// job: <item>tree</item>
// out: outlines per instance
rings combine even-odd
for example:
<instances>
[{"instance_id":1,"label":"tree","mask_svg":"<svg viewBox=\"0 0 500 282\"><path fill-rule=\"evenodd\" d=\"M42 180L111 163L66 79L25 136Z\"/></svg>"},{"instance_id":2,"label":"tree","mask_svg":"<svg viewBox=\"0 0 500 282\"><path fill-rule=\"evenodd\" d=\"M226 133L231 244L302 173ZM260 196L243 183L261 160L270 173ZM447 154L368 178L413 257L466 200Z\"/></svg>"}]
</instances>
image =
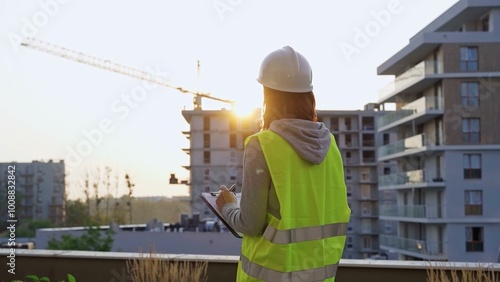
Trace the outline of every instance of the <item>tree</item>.
<instances>
[{"instance_id":1,"label":"tree","mask_svg":"<svg viewBox=\"0 0 500 282\"><path fill-rule=\"evenodd\" d=\"M99 188L100 184L101 172L100 168L97 168L96 172L94 175L93 179L93 183L92 185L94 189L95 205L95 209L96 213L95 214L95 218L98 223L101 223L102 217L101 218L100 204L103 198L99 196Z\"/></svg>"},{"instance_id":2,"label":"tree","mask_svg":"<svg viewBox=\"0 0 500 282\"><path fill-rule=\"evenodd\" d=\"M132 221L132 210L133 188L135 185L136 184L132 184L130 178L128 174L126 174L125 177L127 183L128 193L128 199L127 204L129 207L129 222L131 225Z\"/></svg>"},{"instance_id":3,"label":"tree","mask_svg":"<svg viewBox=\"0 0 500 282\"><path fill-rule=\"evenodd\" d=\"M110 208L110 197L111 199L110 188L111 184L110 180L111 176L111 169L110 167L106 167L105 170L105 178L104 182L106 189L106 217L105 215L106 221L109 221L110 219L110 214L109 216Z\"/></svg>"},{"instance_id":4,"label":"tree","mask_svg":"<svg viewBox=\"0 0 500 282\"><path fill-rule=\"evenodd\" d=\"M109 228L102 237L100 229L96 226L89 226L84 234L80 236L75 236L67 234L61 236L60 240L54 239L56 238L51 238L48 243L48 249L55 250L74 250L97 251L109 251L111 250L114 238L113 239L114 232Z\"/></svg>"},{"instance_id":5,"label":"tree","mask_svg":"<svg viewBox=\"0 0 500 282\"><path fill-rule=\"evenodd\" d=\"M23 221L22 225L16 228L16 236L21 237L25 237L32 238L36 236L36 230L42 228L51 228L55 226L48 220L26 220L24 221Z\"/></svg>"},{"instance_id":6,"label":"tree","mask_svg":"<svg viewBox=\"0 0 500 282\"><path fill-rule=\"evenodd\" d=\"M87 204L80 199L75 200L67 200L66 205L66 211L65 226L85 226L89 224L91 220L89 216Z\"/></svg>"}]
</instances>

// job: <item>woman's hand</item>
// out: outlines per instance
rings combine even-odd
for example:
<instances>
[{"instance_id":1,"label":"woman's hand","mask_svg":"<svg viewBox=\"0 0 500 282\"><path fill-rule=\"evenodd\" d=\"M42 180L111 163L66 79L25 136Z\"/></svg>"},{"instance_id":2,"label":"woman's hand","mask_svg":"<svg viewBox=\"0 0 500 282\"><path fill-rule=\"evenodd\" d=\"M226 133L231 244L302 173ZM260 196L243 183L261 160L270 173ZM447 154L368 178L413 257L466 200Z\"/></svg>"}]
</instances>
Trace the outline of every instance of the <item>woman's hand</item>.
<instances>
[{"instance_id":1,"label":"woman's hand","mask_svg":"<svg viewBox=\"0 0 500 282\"><path fill-rule=\"evenodd\" d=\"M229 190L225 185L221 185L220 188L220 192L216 199L216 203L219 210L220 211L222 211L222 209L225 204L232 203L237 203L237 200L235 195L231 192Z\"/></svg>"}]
</instances>

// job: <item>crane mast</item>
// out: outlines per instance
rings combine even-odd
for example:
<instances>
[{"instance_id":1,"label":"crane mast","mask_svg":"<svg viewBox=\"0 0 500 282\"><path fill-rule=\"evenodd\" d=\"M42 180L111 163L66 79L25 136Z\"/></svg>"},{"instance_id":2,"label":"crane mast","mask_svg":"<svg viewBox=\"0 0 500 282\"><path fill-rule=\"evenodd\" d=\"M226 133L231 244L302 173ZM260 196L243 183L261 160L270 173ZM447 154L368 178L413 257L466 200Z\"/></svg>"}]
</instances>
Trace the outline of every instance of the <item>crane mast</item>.
<instances>
[{"instance_id":1,"label":"crane mast","mask_svg":"<svg viewBox=\"0 0 500 282\"><path fill-rule=\"evenodd\" d=\"M26 37L21 42L21 46L26 47L80 63L121 74L141 80L157 84L166 87L174 89L182 93L194 95L193 99L194 109L202 110L201 98L206 98L230 104L232 106L234 105L234 101L211 96L211 94L207 92L191 91L179 86L176 86L169 83L167 78L149 73L143 71L119 64L114 62L89 55L63 47L29 37ZM199 62L198 64L198 72L199 70Z\"/></svg>"}]
</instances>

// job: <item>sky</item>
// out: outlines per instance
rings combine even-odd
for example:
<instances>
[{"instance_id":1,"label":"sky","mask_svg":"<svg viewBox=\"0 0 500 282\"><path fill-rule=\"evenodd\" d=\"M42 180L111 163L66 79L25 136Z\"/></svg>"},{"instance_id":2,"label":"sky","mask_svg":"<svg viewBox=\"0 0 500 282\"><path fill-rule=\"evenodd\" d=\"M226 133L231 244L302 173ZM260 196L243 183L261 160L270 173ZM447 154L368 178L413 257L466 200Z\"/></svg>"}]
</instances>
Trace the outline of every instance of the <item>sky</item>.
<instances>
[{"instance_id":1,"label":"sky","mask_svg":"<svg viewBox=\"0 0 500 282\"><path fill-rule=\"evenodd\" d=\"M20 46L20 39L30 37L167 78L171 84L196 91L208 92L217 97L236 101L235 111L244 114L262 104L261 86L255 81L262 59L269 53L288 44L306 57L312 66L314 90L319 110L355 110L378 100L378 91L394 77L377 75L376 68L406 45L411 37L454 4L458 0L371 0L343 1L253 0L158 1L150 0L136 1L112 0L106 1L50 0L28 1L0 0L0 162L30 162L34 160L65 160L67 174L67 192L71 199L83 196L78 184L87 171L108 166L119 175L129 174L135 186L134 196L165 196L188 195L187 186L167 184L170 174L174 173L181 179L189 179L189 173L182 166L189 165L189 157L181 148L189 148L189 140L181 133L190 129L180 111L192 109L192 96L166 87L153 85L137 79ZM204 109L230 108L226 104L203 99Z\"/></svg>"}]
</instances>

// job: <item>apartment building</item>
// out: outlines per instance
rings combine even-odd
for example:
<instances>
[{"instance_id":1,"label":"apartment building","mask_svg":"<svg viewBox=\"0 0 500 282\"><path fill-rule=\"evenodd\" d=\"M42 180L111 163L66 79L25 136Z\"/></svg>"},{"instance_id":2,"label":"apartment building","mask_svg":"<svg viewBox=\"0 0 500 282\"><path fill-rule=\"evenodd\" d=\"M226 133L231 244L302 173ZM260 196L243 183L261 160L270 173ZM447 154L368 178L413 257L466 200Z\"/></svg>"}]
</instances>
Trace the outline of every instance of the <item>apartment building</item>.
<instances>
[{"instance_id":1,"label":"apartment building","mask_svg":"<svg viewBox=\"0 0 500 282\"><path fill-rule=\"evenodd\" d=\"M348 230L347 242L344 257L349 258L366 258L379 253L379 233L390 235L395 235L396 227L392 221L380 226L378 219L378 203L377 176L383 172L390 173L395 172L395 166L390 162L383 165L377 165L376 158L376 148L382 145L385 137L386 143L390 142L389 138L392 134L378 134L375 121L377 117L384 113L376 109L376 104L368 104L364 110L350 111L318 111L318 119L328 127L334 135L344 160L346 181L349 204L353 214ZM255 112L252 116L245 118L237 117L233 112L224 110L218 111L191 110L182 112L190 127L190 131L184 133L190 140L190 148L185 150L190 156L190 165L185 167L190 171L191 199L192 211L200 214L204 217L214 217L198 196L201 192L218 190L220 184L238 183L237 190L241 189L243 154L243 142L246 137L258 131L257 119L259 112ZM380 195L386 202L395 202L395 194L390 191L386 191Z\"/></svg>"},{"instance_id":2,"label":"apartment building","mask_svg":"<svg viewBox=\"0 0 500 282\"><path fill-rule=\"evenodd\" d=\"M206 110L197 109L182 111L183 116L190 125L190 131L183 132L190 141L190 147L183 149L190 157L190 164L184 167L190 172L190 180L188 185L190 185L191 207L192 213L199 213L202 218L213 217L212 213L199 197L202 192L217 191L222 184L229 186L236 183L236 191L239 192L241 188L244 145L245 138L257 132L259 127L257 122L258 112L256 111L252 114L245 117L241 117L229 110Z\"/></svg>"},{"instance_id":3,"label":"apartment building","mask_svg":"<svg viewBox=\"0 0 500 282\"><path fill-rule=\"evenodd\" d=\"M378 110L376 104L367 104L363 110L318 111L318 119L328 127L334 136L343 158L348 201L352 212L343 257L347 258L358 259L368 258L379 253L379 234L396 235L396 225L392 222L379 222L378 217L379 201L390 203L395 203L395 194L390 191L379 193L377 187L378 175L385 173L389 174L395 172L395 166L394 162L377 163L376 156L376 148L382 146L384 141L389 142L395 139L394 133L378 134L376 119L385 113Z\"/></svg>"},{"instance_id":4,"label":"apartment building","mask_svg":"<svg viewBox=\"0 0 500 282\"><path fill-rule=\"evenodd\" d=\"M397 173L379 176L379 190L397 192L397 205L381 204L379 219L396 222L398 232L396 236L380 235L381 249L398 253L401 260L440 260L474 262L497 262L500 245L500 210L498 203L500 196L500 87L500 1L478 0L460 0L409 40L409 44L379 66L378 75L395 75L395 80L379 92L379 104L383 107L387 103L395 103L397 110L378 118L378 131L382 133L395 132L397 140L378 148L378 162L395 161L397 165Z\"/></svg>"},{"instance_id":5,"label":"apartment building","mask_svg":"<svg viewBox=\"0 0 500 282\"><path fill-rule=\"evenodd\" d=\"M20 163L16 162L8 163L0 163L0 182L3 187L6 187L8 180L8 166L15 166L14 177L15 175L16 218L20 223L24 220L47 220L56 225L62 225L64 218L65 169L64 161L54 162L50 159L48 162L34 161L30 163ZM6 200L0 204L2 212L7 210ZM1 194L5 196L7 189L2 189ZM6 197L1 198L6 199Z\"/></svg>"}]
</instances>

